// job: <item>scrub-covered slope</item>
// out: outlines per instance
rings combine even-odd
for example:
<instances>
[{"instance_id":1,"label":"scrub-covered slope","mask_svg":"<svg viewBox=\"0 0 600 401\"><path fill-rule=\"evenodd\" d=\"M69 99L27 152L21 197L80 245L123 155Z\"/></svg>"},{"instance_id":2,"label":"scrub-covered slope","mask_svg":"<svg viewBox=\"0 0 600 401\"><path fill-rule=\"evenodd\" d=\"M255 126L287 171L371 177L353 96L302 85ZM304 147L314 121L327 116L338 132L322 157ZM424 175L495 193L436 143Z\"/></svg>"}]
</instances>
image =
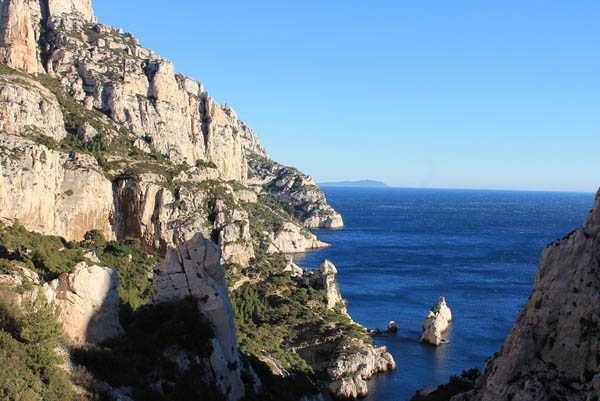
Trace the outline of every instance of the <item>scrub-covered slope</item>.
<instances>
[{"instance_id":1,"label":"scrub-covered slope","mask_svg":"<svg viewBox=\"0 0 600 401\"><path fill-rule=\"evenodd\" d=\"M173 399L200 394L218 399L294 399L320 391L319 380L330 381L336 396L364 394L365 380L376 372L395 367L390 354L369 344L364 330L347 315L331 269L307 273L290 263L287 254L325 246L308 228L338 228L344 223L309 176L272 161L252 130L243 123L228 104L217 105L201 84L175 72L171 63L139 45L134 36L97 22L89 0L3 0L0 9L0 258L0 282L16 301L35 295L41 287L58 308L56 316L70 338L67 365L72 361L92 377L85 387L92 400L96 393L123 399Z\"/></svg>"}]
</instances>

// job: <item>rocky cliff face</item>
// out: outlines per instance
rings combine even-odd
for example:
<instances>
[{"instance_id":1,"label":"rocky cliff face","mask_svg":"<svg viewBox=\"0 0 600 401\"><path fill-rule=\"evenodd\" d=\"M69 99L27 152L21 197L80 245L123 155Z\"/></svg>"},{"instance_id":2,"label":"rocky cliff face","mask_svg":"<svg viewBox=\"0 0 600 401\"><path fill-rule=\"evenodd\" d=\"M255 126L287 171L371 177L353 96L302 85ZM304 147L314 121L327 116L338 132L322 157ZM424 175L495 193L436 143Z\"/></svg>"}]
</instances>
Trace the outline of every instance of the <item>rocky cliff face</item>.
<instances>
[{"instance_id":1,"label":"rocky cliff face","mask_svg":"<svg viewBox=\"0 0 600 401\"><path fill-rule=\"evenodd\" d=\"M55 182L54 177L65 177L66 183L53 189L45 185L42 192L31 198L35 204L14 200L32 192L25 187L7 198L5 205L11 204L0 217L21 220L26 227L44 233L64 236L68 240L78 240L90 228L100 228L107 238L132 234L143 236L147 247L164 254L168 246L190 238L199 231L223 245L225 259L244 266L253 256L246 217L239 201L255 202L257 197L246 190L229 192L239 194L225 211L207 209L203 204L223 195L210 196L204 183L208 180L227 181L232 180L243 186L248 183L249 158L271 161L254 132L243 123L228 104L217 105L204 89L203 85L175 72L170 62L139 46L135 38L108 26L97 24L89 1L39 1L10 0L1 2L4 10L2 25L9 36L16 29L31 31L29 44L23 47L20 41L5 40L5 64L20 71L4 70L0 77L0 131L9 135L25 137L38 143L38 156L59 155L86 161L78 173L104 172L93 177L80 177L65 163L49 164L40 159L33 169L31 156L20 154L23 143L11 139L3 146L2 163L9 168L2 171L7 184L35 182L36 192L40 182ZM341 219L326 202L321 192L310 190L311 195L295 202L293 193L279 196L277 188L266 191L256 182L252 192L276 197L282 203L300 205L306 215L301 217L306 227L339 226ZM325 245L290 220L285 228L268 232L264 246L271 252L298 252ZM68 198L68 211L53 205L57 199L64 203L65 184L95 180L95 185L85 185ZM32 221L37 210L51 210L52 218L44 214L34 225ZM296 171L309 185L312 179ZM73 211L79 216L74 220L67 214ZM211 215L229 217L212 221ZM20 60L15 62L10 54L19 54ZM18 71L40 74L31 77Z\"/></svg>"},{"instance_id":2,"label":"rocky cliff face","mask_svg":"<svg viewBox=\"0 0 600 401\"><path fill-rule=\"evenodd\" d=\"M322 287L308 291L304 282L294 281L275 262L283 258L280 254L327 246L306 228L342 227L342 217L333 210L310 177L272 161L255 134L227 104L218 105L208 94L202 84L175 72L173 64L141 46L132 35L96 22L90 0L2 0L0 12L0 189L0 221L16 221L29 230L48 235L57 235L68 241L81 241L90 230L98 230L106 240L139 239L144 250L166 259L157 270L154 300L161 304L190 295L196 299L199 313L208 318L216 333L209 362L204 363L213 373L212 381L233 401L243 396L245 390L240 377L242 366L251 377L251 369L242 363L237 347L231 307L223 277L224 269L242 283L287 283L289 293L310 304L312 323L336 332L336 339L352 327L362 333L344 313L326 328L340 299L332 274L324 283L330 311L322 314ZM64 306L88 290L78 286L92 269L99 278L104 270L85 265L48 286L48 296ZM96 308L96 302L62 316L73 329L72 336L84 341L102 341L103 333L91 335L69 317L78 314L81 322ZM268 351L264 358L283 358L278 345ZM173 361L194 360L174 352ZM122 324L127 332L136 328Z\"/></svg>"},{"instance_id":3,"label":"rocky cliff face","mask_svg":"<svg viewBox=\"0 0 600 401\"><path fill-rule=\"evenodd\" d=\"M106 238L113 238L112 218L114 211L112 185L100 171L95 159L85 154L68 154L54 150L28 139L11 135L0 134L0 188L0 213L2 218L13 220L17 219L30 230L61 236L69 240L82 240L85 232L94 229L102 231Z\"/></svg>"},{"instance_id":4,"label":"rocky cliff face","mask_svg":"<svg viewBox=\"0 0 600 401\"><path fill-rule=\"evenodd\" d=\"M600 305L600 236L600 191L596 196L595 205L582 227L562 239L547 246L542 255L535 280L532 294L520 313L501 350L487 362L472 392L454 397L457 400L526 400L547 401L559 399L564 400L595 400L600 396L600 318L598 312Z\"/></svg>"},{"instance_id":5,"label":"rocky cliff face","mask_svg":"<svg viewBox=\"0 0 600 401\"><path fill-rule=\"evenodd\" d=\"M249 160L250 171L249 176L249 185L259 191L270 195L281 202L292 206L292 213L308 228L343 228L343 221L341 215L328 205L324 194L317 186L313 179L295 169L281 165L259 155L250 155Z\"/></svg>"}]
</instances>

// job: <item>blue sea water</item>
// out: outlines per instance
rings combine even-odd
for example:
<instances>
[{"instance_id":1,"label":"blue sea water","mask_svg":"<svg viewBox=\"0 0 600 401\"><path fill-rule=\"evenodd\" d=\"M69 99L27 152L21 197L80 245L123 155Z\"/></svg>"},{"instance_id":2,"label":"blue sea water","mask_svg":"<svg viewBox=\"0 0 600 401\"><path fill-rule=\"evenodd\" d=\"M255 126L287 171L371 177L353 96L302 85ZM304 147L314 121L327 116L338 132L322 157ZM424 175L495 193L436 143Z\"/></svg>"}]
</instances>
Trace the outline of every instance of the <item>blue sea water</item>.
<instances>
[{"instance_id":1,"label":"blue sea water","mask_svg":"<svg viewBox=\"0 0 600 401\"><path fill-rule=\"evenodd\" d=\"M570 193L386 188L382 189L332 188L323 188L329 202L344 218L345 228L337 230L315 230L321 240L330 243L333 247L294 256L296 263L305 268L317 268L323 259L328 258L337 266L341 293L354 320L369 328L378 327L384 329L390 320L396 321L400 329L396 335L374 338L374 344L387 346L397 363L397 369L392 373L378 375L369 381L368 401L384 401L407 400L420 388L447 382L450 376L473 367L482 368L486 359L499 350L518 313L530 294L540 256L546 244L565 235L580 226L593 204L594 195L590 193ZM445 296L454 316L447 335L450 342L437 348L419 343L421 325L428 310L436 304L440 295Z\"/></svg>"}]
</instances>

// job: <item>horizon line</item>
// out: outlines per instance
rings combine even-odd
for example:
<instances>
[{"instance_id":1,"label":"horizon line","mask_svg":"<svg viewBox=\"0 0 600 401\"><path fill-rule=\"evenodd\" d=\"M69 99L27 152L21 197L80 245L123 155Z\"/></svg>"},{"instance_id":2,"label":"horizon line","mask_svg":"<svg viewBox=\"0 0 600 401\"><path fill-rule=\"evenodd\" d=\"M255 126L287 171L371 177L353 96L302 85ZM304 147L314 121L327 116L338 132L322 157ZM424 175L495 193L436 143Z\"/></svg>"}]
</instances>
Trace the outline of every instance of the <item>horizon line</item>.
<instances>
[{"instance_id":1,"label":"horizon line","mask_svg":"<svg viewBox=\"0 0 600 401\"><path fill-rule=\"evenodd\" d=\"M593 194L595 195L597 191L567 190L534 189L516 189L494 188L471 188L449 187L423 187L401 186L388 185L382 181L379 181L385 184L385 186L375 186L371 187L367 186L354 186L332 185L331 186L325 185L326 188L351 188L374 189L412 189L435 190L451 190L474 191L495 191L518 192L536 192L559 193ZM321 183L317 182L317 186L324 184L334 183L337 181L327 181ZM352 180L347 182L360 181L376 181L378 180Z\"/></svg>"}]
</instances>

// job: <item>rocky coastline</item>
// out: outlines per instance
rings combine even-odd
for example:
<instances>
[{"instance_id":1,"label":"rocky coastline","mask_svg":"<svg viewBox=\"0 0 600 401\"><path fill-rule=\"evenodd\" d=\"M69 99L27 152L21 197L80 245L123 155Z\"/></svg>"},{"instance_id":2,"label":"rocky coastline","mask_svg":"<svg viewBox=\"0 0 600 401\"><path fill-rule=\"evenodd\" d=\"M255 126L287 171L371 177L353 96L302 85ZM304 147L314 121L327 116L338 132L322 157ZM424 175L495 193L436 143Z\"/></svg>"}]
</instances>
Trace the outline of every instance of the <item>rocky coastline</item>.
<instances>
[{"instance_id":1,"label":"rocky coastline","mask_svg":"<svg viewBox=\"0 0 600 401\"><path fill-rule=\"evenodd\" d=\"M66 373L86 376L82 383L63 388L93 398L100 392L109 399L174 399L183 389L220 399L318 399L317 376L322 375L332 381L331 391L335 397L354 397L364 394L364 381L373 374L396 366L390 354L369 344L366 330L351 320L337 288L335 265L325 260L319 270L306 272L289 261L289 254L328 246L308 229L344 227L342 217L330 205L311 177L272 160L256 135L227 103L217 104L202 84L175 72L173 63L142 47L133 35L97 22L90 0L2 0L0 19L0 184L0 193L0 286L10 304L28 295L37 301L40 290L69 340L61 348L72 366ZM172 332L158 322L178 317L182 330ZM157 362L152 370L145 369L149 355ZM114 365L110 372L103 368L106 363Z\"/></svg>"}]
</instances>

